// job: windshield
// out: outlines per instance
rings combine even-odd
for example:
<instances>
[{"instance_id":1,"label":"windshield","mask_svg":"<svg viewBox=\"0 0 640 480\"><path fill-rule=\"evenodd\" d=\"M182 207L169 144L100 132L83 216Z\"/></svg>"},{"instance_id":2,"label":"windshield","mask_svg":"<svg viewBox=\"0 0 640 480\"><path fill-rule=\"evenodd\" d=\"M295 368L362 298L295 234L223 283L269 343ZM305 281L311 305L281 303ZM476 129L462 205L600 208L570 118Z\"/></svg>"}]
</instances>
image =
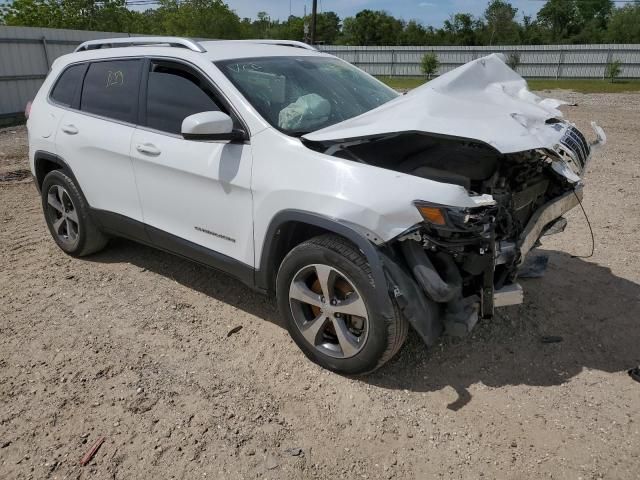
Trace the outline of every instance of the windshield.
<instances>
[{"instance_id":1,"label":"windshield","mask_svg":"<svg viewBox=\"0 0 640 480\"><path fill-rule=\"evenodd\" d=\"M215 63L256 109L270 124L286 134L298 136L323 128L359 115L375 108L398 96L396 92L352 65L335 58L325 57L303 56L299 57L268 57L228 60Z\"/></svg>"}]
</instances>

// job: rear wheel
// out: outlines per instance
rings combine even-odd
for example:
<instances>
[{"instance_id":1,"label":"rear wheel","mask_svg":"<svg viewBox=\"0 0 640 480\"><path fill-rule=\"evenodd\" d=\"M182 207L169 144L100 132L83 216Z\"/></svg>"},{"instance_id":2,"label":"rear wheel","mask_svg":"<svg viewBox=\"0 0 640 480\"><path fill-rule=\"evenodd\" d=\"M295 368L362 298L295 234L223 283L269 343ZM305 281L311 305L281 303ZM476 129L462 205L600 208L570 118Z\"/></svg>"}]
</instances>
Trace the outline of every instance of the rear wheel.
<instances>
[{"instance_id":1,"label":"rear wheel","mask_svg":"<svg viewBox=\"0 0 640 480\"><path fill-rule=\"evenodd\" d=\"M282 262L277 279L277 292L279 308L286 321L289 332L296 343L311 360L328 369L347 374L361 374L375 370L385 363L400 349L407 335L408 325L396 307L393 318L387 319L375 310L373 300L376 295L388 295L383 286L376 291L370 267L365 258L352 244L340 237L332 235L325 235L305 242L293 249Z\"/></svg>"},{"instance_id":2,"label":"rear wheel","mask_svg":"<svg viewBox=\"0 0 640 480\"><path fill-rule=\"evenodd\" d=\"M47 225L54 240L61 249L72 256L85 256L100 250L107 244L107 238L102 234L89 215L89 207L72 179L60 170L54 170L45 176L42 186L42 204Z\"/></svg>"}]
</instances>

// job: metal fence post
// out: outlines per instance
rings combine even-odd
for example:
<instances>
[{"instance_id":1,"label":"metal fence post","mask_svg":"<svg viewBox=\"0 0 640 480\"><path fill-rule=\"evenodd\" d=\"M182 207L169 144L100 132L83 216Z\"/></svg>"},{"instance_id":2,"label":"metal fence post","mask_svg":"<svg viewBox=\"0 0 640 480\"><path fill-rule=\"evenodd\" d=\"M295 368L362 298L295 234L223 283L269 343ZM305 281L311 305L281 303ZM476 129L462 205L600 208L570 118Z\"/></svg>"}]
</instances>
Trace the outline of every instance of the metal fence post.
<instances>
[{"instance_id":1,"label":"metal fence post","mask_svg":"<svg viewBox=\"0 0 640 480\"><path fill-rule=\"evenodd\" d=\"M556 74L556 79L557 81L560 77L561 66L562 66L564 58L564 51L562 50L560 50L557 67Z\"/></svg>"},{"instance_id":2,"label":"metal fence post","mask_svg":"<svg viewBox=\"0 0 640 480\"><path fill-rule=\"evenodd\" d=\"M394 76L395 57L395 49L391 49L391 59L390 72L390 76Z\"/></svg>"},{"instance_id":3,"label":"metal fence post","mask_svg":"<svg viewBox=\"0 0 640 480\"><path fill-rule=\"evenodd\" d=\"M41 36L41 40L43 48L44 56L47 67L47 71L49 70L51 66L47 45L47 40L45 36Z\"/></svg>"}]
</instances>

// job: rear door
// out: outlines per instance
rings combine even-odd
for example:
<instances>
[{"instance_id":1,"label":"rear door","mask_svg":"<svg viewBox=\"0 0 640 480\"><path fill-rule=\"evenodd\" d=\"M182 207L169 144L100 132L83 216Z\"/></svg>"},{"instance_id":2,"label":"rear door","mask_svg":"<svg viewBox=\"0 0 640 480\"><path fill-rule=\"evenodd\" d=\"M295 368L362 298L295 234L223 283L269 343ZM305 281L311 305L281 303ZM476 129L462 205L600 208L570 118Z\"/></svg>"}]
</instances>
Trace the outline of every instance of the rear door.
<instances>
[{"instance_id":1,"label":"rear door","mask_svg":"<svg viewBox=\"0 0 640 480\"><path fill-rule=\"evenodd\" d=\"M142 214L135 183L130 152L131 143L137 119L140 82L143 61L139 59L110 59L88 63L81 87L75 94L71 104L56 103L54 90L51 100L64 110L56 135L57 154L70 166L92 208L125 216L142 222Z\"/></svg>"},{"instance_id":2,"label":"rear door","mask_svg":"<svg viewBox=\"0 0 640 480\"><path fill-rule=\"evenodd\" d=\"M143 88L141 110L141 124L134 133L131 149L136 179L145 220L151 238L158 246L192 257L196 256L206 264L206 255L219 261L225 270L233 270L235 261L254 267L253 246L252 197L250 189L252 160L251 146L248 142L234 143L227 141L203 141L185 140L181 135L182 121L188 116L200 112L221 110L230 113L210 82L200 71L182 62L159 59L148 61L143 78Z\"/></svg>"}]
</instances>

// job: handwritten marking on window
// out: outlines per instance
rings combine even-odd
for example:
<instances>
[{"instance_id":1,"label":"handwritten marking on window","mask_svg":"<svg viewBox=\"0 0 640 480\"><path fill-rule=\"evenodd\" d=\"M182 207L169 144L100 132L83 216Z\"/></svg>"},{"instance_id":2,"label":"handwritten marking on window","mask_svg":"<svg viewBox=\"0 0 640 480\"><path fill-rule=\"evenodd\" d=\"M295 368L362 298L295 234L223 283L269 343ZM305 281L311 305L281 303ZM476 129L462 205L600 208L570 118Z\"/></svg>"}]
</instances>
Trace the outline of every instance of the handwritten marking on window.
<instances>
[{"instance_id":1,"label":"handwritten marking on window","mask_svg":"<svg viewBox=\"0 0 640 480\"><path fill-rule=\"evenodd\" d=\"M106 86L108 88L112 86L122 86L124 83L124 75L122 71L109 71L108 74Z\"/></svg>"}]
</instances>

